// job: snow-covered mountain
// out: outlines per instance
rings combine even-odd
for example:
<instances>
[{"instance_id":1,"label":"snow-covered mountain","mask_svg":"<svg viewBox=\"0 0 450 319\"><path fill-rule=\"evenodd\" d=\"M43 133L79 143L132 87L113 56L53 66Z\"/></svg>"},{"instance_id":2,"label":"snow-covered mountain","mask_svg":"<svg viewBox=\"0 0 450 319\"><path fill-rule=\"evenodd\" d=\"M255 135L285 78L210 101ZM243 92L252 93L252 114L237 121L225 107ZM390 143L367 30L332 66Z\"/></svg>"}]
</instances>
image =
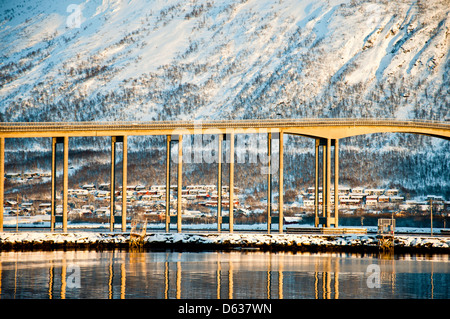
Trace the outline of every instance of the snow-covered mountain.
<instances>
[{"instance_id":1,"label":"snow-covered mountain","mask_svg":"<svg viewBox=\"0 0 450 319\"><path fill-rule=\"evenodd\" d=\"M442 120L450 116L450 59L450 4L448 0L407 1L307 0L127 0L2 0L0 4L0 121L84 121L204 119L291 118L318 117L370 117ZM450 168L447 141L436 141L425 137L388 135L379 135L343 140L343 149L375 162L387 152L408 157L428 175L431 170L423 168L432 163L443 163L436 176L432 175L425 184L449 193ZM369 143L381 152L375 153L363 147ZM420 175L415 177L424 183L424 177Z\"/></svg>"},{"instance_id":2,"label":"snow-covered mountain","mask_svg":"<svg viewBox=\"0 0 450 319\"><path fill-rule=\"evenodd\" d=\"M152 120L164 119L235 118L274 117L280 114L285 117L383 117L441 119L449 115L449 50L450 4L448 0L420 1L318 1L314 0L182 1L111 0L95 1L56 0L52 1L6 0L0 6L1 71L0 94L0 111L4 121Z\"/></svg>"}]
</instances>

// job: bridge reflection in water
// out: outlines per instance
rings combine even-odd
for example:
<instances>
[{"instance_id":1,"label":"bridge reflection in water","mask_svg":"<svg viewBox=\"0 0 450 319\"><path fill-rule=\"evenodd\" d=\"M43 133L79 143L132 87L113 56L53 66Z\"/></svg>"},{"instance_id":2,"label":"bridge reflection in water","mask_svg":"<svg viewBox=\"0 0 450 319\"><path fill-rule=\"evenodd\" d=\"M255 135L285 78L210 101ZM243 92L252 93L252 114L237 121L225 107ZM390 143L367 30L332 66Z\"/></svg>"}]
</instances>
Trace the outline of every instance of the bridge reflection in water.
<instances>
[{"instance_id":1,"label":"bridge reflection in water","mask_svg":"<svg viewBox=\"0 0 450 319\"><path fill-rule=\"evenodd\" d=\"M142 298L163 299L253 299L284 299L393 298L449 298L449 291L445 283L450 280L449 256L390 258L383 259L376 256L363 256L339 254L306 254L246 252L211 252L193 253L185 252L67 251L39 252L0 252L0 299L14 298L65 299L79 298L124 299ZM369 266L376 264L379 268L379 287L370 287L368 281L373 273L367 271Z\"/></svg>"}]
</instances>

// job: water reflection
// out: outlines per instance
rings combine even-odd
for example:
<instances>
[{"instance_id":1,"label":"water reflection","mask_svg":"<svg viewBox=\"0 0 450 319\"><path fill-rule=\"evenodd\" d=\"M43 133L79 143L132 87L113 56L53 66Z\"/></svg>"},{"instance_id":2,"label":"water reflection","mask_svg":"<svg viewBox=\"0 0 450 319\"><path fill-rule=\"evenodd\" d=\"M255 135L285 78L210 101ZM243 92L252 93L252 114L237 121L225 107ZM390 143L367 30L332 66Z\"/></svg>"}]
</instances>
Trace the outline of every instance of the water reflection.
<instances>
[{"instance_id":1,"label":"water reflection","mask_svg":"<svg viewBox=\"0 0 450 319\"><path fill-rule=\"evenodd\" d=\"M0 252L0 298L47 298L51 299L80 298L154 298L158 299L203 298L231 299L248 298L276 299L303 298L330 299L349 298L449 298L450 262L448 255L428 256L365 256L336 253L310 254L247 252L167 252L117 251L91 251L7 252Z\"/></svg>"}]
</instances>

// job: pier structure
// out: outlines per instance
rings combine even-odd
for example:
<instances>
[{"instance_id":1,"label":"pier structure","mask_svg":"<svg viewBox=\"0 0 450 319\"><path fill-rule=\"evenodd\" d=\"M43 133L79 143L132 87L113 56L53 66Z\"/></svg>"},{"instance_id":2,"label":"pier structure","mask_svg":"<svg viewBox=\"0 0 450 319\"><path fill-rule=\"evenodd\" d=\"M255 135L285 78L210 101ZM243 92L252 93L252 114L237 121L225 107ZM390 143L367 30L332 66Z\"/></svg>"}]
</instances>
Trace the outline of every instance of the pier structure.
<instances>
[{"instance_id":1,"label":"pier structure","mask_svg":"<svg viewBox=\"0 0 450 319\"><path fill-rule=\"evenodd\" d=\"M110 224L110 231L114 231L115 219L115 177L116 143L123 143L122 188L122 200L121 231L126 232L127 202L127 140L129 136L161 135L166 136L166 204L165 219L166 231L169 232L171 220L170 205L170 179L171 147L172 143L178 143L177 170L177 208L176 217L177 231L182 232L182 171L183 153L182 144L183 136L213 134L218 136L218 170L217 175L218 195L217 230L221 232L224 221L222 206L222 166L223 142L227 143L229 171L229 211L228 218L229 232L233 232L234 216L234 189L235 135L240 134L249 134L262 133L267 134L267 142L268 160L265 167L268 182L267 193L267 210L268 232L271 232L272 216L272 179L274 171L278 173L279 186L278 215L278 232L283 233L283 153L284 134L298 135L315 139L315 226L324 228L337 227L339 222L338 213L339 195L338 191L339 173L339 140L351 136L376 133L409 133L426 135L450 140L450 123L444 122L417 120L406 121L387 119L280 119L270 120L204 121L112 122L78 122L0 123L0 203L4 204L5 148L5 140L12 138L52 138L51 228L53 232L56 212L56 161L57 145L63 145L63 190L62 231L67 232L69 141L71 137L90 136L111 136ZM278 169L273 171L272 145L274 140L278 140ZM332 170L332 152L334 156L334 208L331 204ZM319 205L319 188L321 175L323 192L322 205ZM3 205L0 205L0 231L3 231ZM320 175L320 160L322 164L322 172Z\"/></svg>"}]
</instances>

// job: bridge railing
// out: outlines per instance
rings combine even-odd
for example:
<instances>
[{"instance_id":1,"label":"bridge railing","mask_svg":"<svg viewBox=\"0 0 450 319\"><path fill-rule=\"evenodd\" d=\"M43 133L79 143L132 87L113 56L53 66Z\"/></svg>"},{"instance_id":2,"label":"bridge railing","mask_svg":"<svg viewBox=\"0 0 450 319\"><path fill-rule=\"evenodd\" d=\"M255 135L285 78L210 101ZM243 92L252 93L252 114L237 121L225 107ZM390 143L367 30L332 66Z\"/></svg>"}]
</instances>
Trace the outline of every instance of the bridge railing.
<instances>
[{"instance_id":1,"label":"bridge railing","mask_svg":"<svg viewBox=\"0 0 450 319\"><path fill-rule=\"evenodd\" d=\"M183 128L192 129L197 127L208 128L265 128L309 126L395 126L437 128L450 129L450 122L427 120L409 120L387 119L359 119L341 118L329 119L325 118L323 119L291 119L225 120L199 121L158 121L150 122L128 121L106 122L4 122L0 122L0 132L21 131L47 131L70 130L76 131L85 130L124 130L132 129L136 130L155 129L172 129Z\"/></svg>"}]
</instances>

